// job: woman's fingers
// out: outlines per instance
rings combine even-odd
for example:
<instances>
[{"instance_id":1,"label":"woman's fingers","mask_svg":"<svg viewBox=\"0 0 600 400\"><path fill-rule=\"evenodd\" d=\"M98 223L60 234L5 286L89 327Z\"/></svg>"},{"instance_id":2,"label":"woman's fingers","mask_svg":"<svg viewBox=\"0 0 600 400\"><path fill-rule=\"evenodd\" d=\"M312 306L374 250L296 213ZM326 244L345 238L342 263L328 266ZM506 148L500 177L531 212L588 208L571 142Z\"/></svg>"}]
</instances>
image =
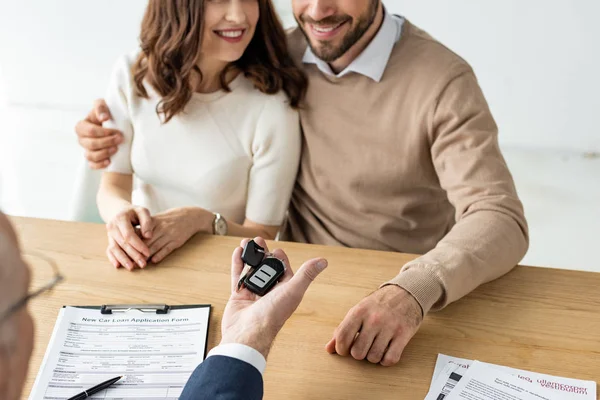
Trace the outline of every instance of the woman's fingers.
<instances>
[{"instance_id":1,"label":"woman's fingers","mask_svg":"<svg viewBox=\"0 0 600 400\"><path fill-rule=\"evenodd\" d=\"M172 241L170 241L165 244L165 246L160 249L152 258L152 262L154 263L158 263L162 261L170 254L176 249L176 247Z\"/></svg>"},{"instance_id":2,"label":"woman's fingers","mask_svg":"<svg viewBox=\"0 0 600 400\"><path fill-rule=\"evenodd\" d=\"M119 229L115 228L110 231L109 234L116 242L120 247L120 249L126 253L129 259L136 263L140 268L144 268L146 265L146 260L147 258L130 245L128 241L123 237Z\"/></svg>"},{"instance_id":3,"label":"woman's fingers","mask_svg":"<svg viewBox=\"0 0 600 400\"><path fill-rule=\"evenodd\" d=\"M110 262L115 268L118 268L122 265L120 263L115 257L112 253L112 251L108 248L107 247L106 253L108 258Z\"/></svg>"},{"instance_id":4,"label":"woman's fingers","mask_svg":"<svg viewBox=\"0 0 600 400\"><path fill-rule=\"evenodd\" d=\"M153 231L155 227L155 222L153 218L152 218L148 209L141 207L135 209L140 227L141 232L143 238L147 239L151 239L153 235ZM138 249L139 250L143 252L142 250Z\"/></svg>"},{"instance_id":5,"label":"woman's fingers","mask_svg":"<svg viewBox=\"0 0 600 400\"><path fill-rule=\"evenodd\" d=\"M155 263L154 258L160 250L164 248L171 240L168 236L162 236L156 240L151 246L150 244L150 256L153 263L154 261Z\"/></svg>"},{"instance_id":6,"label":"woman's fingers","mask_svg":"<svg viewBox=\"0 0 600 400\"><path fill-rule=\"evenodd\" d=\"M135 263L131 260L114 239L109 237L109 247L106 253L110 252L116 261L122 266L126 268L131 271L135 268Z\"/></svg>"},{"instance_id":7,"label":"woman's fingers","mask_svg":"<svg viewBox=\"0 0 600 400\"><path fill-rule=\"evenodd\" d=\"M119 231L123 242L117 240L121 246L124 250L128 250L125 245L126 243L133 248L137 252L146 257L144 259L150 256L148 247L146 245L136 232L134 225L133 226L132 221L128 220L123 216L116 221L116 227ZM128 254L137 261L136 257L128 252Z\"/></svg>"}]
</instances>

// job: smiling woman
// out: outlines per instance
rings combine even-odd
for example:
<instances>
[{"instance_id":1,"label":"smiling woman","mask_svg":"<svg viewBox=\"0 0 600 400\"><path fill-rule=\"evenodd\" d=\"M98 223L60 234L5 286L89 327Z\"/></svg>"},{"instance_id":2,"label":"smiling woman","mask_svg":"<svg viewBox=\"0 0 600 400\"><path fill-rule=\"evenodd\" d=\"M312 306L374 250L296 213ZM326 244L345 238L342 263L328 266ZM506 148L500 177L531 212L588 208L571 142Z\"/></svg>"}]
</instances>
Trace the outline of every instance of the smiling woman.
<instances>
[{"instance_id":1,"label":"smiling woman","mask_svg":"<svg viewBox=\"0 0 600 400\"><path fill-rule=\"evenodd\" d=\"M150 0L144 17L140 38L140 48L117 62L106 98L112 118L105 118L105 127L123 132L124 143L112 152L111 162L103 176L98 196L99 211L107 223L109 238L107 256L115 267L144 268L149 261L158 263L196 233L274 238L285 216L298 167L300 152L300 130L297 109L306 91L307 80L303 72L296 67L288 53L284 32L270 0ZM132 199L133 174L140 183L140 198Z\"/></svg>"}]
</instances>

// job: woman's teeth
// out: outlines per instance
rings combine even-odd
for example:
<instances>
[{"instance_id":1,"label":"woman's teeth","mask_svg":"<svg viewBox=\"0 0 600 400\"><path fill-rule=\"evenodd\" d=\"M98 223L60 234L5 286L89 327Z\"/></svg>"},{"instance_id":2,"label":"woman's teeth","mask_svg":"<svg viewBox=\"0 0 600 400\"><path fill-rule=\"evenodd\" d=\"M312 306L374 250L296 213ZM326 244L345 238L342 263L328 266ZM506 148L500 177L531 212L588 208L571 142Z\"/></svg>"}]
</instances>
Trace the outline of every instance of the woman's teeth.
<instances>
[{"instance_id":1,"label":"woman's teeth","mask_svg":"<svg viewBox=\"0 0 600 400\"><path fill-rule=\"evenodd\" d=\"M236 31L217 31L216 33L220 36L226 37L229 38L236 38L241 37L244 31L242 30L238 30Z\"/></svg>"}]
</instances>

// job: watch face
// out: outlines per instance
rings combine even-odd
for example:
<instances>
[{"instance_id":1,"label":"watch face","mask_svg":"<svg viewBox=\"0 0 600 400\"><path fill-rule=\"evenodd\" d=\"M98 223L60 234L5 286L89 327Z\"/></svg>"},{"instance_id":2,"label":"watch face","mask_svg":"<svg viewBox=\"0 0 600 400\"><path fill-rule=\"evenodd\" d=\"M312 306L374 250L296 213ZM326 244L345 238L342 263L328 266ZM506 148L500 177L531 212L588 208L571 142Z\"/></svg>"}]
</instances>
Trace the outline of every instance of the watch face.
<instances>
[{"instance_id":1,"label":"watch face","mask_svg":"<svg viewBox=\"0 0 600 400\"><path fill-rule=\"evenodd\" d=\"M222 218L218 218L216 221L215 225L215 232L219 235L226 235L227 233L227 225L226 221Z\"/></svg>"}]
</instances>

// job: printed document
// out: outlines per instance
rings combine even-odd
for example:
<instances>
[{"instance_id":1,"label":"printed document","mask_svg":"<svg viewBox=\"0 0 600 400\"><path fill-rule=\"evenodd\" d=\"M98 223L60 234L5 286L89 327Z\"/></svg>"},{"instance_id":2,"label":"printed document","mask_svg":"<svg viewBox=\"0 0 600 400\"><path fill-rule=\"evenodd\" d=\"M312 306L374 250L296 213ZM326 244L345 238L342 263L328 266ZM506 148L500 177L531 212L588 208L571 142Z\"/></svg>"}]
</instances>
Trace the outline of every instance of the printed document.
<instances>
[{"instance_id":1,"label":"printed document","mask_svg":"<svg viewBox=\"0 0 600 400\"><path fill-rule=\"evenodd\" d=\"M470 400L558 400L562 398L557 394L524 380L480 362L475 361L471 366L467 372L451 391L446 400L459 400L463 399Z\"/></svg>"},{"instance_id":2,"label":"printed document","mask_svg":"<svg viewBox=\"0 0 600 400\"><path fill-rule=\"evenodd\" d=\"M106 315L101 314L99 309L87 309L67 306L61 310L29 399L34 400L58 400L66 399L109 379L119 376L124 377L112 387L92 397L108 400L119 399L178 399L190 375L203 360L205 355L210 307L172 309L166 314L144 313L138 310Z\"/></svg>"},{"instance_id":3,"label":"printed document","mask_svg":"<svg viewBox=\"0 0 600 400\"><path fill-rule=\"evenodd\" d=\"M567 400L596 400L596 383L592 381L580 380L554 376L522 370L499 365L477 362L480 364L502 372L507 373L532 384L555 393L554 397ZM442 400L451 392L461 379L470 369L474 362L473 360L447 356L439 353L430 388L426 400Z\"/></svg>"}]
</instances>

